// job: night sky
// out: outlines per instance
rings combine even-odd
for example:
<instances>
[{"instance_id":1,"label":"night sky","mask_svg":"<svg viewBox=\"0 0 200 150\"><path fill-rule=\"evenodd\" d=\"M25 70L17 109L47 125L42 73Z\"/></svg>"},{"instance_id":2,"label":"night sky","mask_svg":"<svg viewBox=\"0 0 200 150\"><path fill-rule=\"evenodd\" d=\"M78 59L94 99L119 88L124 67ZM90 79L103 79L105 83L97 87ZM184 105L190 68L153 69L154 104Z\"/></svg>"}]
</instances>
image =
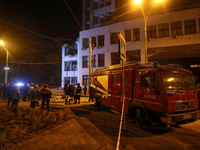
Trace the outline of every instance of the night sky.
<instances>
[{"instance_id":1,"label":"night sky","mask_svg":"<svg viewBox=\"0 0 200 150\"><path fill-rule=\"evenodd\" d=\"M3 20L10 23L27 29L42 34L49 36L52 36L60 38L75 39L77 38L81 29L77 22L76 21L73 17L70 11L64 1L65 0L0 0L0 7L1 5L0 14L0 20ZM82 4L82 0L66 0L71 9L77 18L80 24L81 24ZM7 26L7 24L5 23L0 22L1 26Z\"/></svg>"}]
</instances>

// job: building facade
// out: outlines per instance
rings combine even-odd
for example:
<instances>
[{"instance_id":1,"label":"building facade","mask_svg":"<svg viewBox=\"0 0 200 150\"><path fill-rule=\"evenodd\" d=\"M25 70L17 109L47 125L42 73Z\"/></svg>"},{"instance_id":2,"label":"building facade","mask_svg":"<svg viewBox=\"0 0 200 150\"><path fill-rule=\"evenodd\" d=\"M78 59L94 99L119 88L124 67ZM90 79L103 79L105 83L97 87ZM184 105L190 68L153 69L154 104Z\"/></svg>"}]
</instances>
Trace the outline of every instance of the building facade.
<instances>
[{"instance_id":1,"label":"building facade","mask_svg":"<svg viewBox=\"0 0 200 150\"><path fill-rule=\"evenodd\" d=\"M61 87L65 87L63 86L67 83L69 84L74 83L74 85L77 85L78 81L78 74L79 70L78 65L79 65L78 56L78 48L77 43L73 44L64 44L62 47L62 68L61 83Z\"/></svg>"},{"instance_id":2,"label":"building facade","mask_svg":"<svg viewBox=\"0 0 200 150\"><path fill-rule=\"evenodd\" d=\"M89 73L89 38L92 37L92 71L104 67L120 63L118 51L118 33L122 33L126 40L127 61L142 61L145 42L144 20L140 9L136 9L131 13L131 17L122 11L118 12L119 8L125 6L125 2L131 2L127 0L123 2L123 6L118 0L92 0L83 0L83 4L87 4L85 10L83 7L83 13L87 14L83 18L83 24L85 30L81 31L79 35L79 75L79 82L83 85L88 85ZM147 46L147 55L149 61L157 61L162 64L175 63L183 64L187 69L191 65L196 64L200 64L200 2L196 0L192 1L183 0L181 1L177 0L175 4L171 0L171 5L167 4L168 8L156 8L148 18L147 27L147 35L148 39ZM102 20L101 14L111 14L110 18L103 16L108 19ZM196 75L200 73L198 67ZM126 14L124 16L119 14ZM90 20L85 20L87 18Z\"/></svg>"}]
</instances>

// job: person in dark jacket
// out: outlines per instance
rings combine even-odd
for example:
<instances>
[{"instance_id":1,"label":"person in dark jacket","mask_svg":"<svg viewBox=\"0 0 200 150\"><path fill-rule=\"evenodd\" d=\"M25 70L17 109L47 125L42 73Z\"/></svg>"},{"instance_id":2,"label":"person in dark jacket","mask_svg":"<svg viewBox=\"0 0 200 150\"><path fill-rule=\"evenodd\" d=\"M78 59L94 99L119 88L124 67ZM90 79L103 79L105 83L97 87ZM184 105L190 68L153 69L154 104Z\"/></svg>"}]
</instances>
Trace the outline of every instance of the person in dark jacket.
<instances>
[{"instance_id":1,"label":"person in dark jacket","mask_svg":"<svg viewBox=\"0 0 200 150\"><path fill-rule=\"evenodd\" d=\"M68 102L68 100L70 96L70 91L68 83L66 83L64 88L65 98L65 104L69 103Z\"/></svg>"},{"instance_id":2,"label":"person in dark jacket","mask_svg":"<svg viewBox=\"0 0 200 150\"><path fill-rule=\"evenodd\" d=\"M14 88L13 84L10 84L7 88L8 102L7 106L8 105L9 106L12 101L14 94Z\"/></svg>"},{"instance_id":3,"label":"person in dark jacket","mask_svg":"<svg viewBox=\"0 0 200 150\"><path fill-rule=\"evenodd\" d=\"M8 95L8 87L6 83L5 83L2 88L2 92L3 100L7 100L7 95L8 97L7 93Z\"/></svg>"},{"instance_id":4,"label":"person in dark jacket","mask_svg":"<svg viewBox=\"0 0 200 150\"><path fill-rule=\"evenodd\" d=\"M86 84L83 89L84 93L84 96L86 96L87 90Z\"/></svg>"},{"instance_id":5,"label":"person in dark jacket","mask_svg":"<svg viewBox=\"0 0 200 150\"><path fill-rule=\"evenodd\" d=\"M74 83L71 83L70 87L69 85L69 95L70 93L69 103L70 105L70 101L72 101L73 100L75 95L74 95L76 88L75 89Z\"/></svg>"},{"instance_id":6,"label":"person in dark jacket","mask_svg":"<svg viewBox=\"0 0 200 150\"><path fill-rule=\"evenodd\" d=\"M19 102L19 100L21 96L21 94L19 88L17 86L13 85L13 93L12 102L12 106L17 106Z\"/></svg>"},{"instance_id":7,"label":"person in dark jacket","mask_svg":"<svg viewBox=\"0 0 200 150\"><path fill-rule=\"evenodd\" d=\"M40 97L40 93L38 88L35 84L33 91L32 89L30 93L31 107L34 108L35 108L35 106L38 102Z\"/></svg>"},{"instance_id":8,"label":"person in dark jacket","mask_svg":"<svg viewBox=\"0 0 200 150\"><path fill-rule=\"evenodd\" d=\"M42 97L42 104L41 108L42 110L46 102L47 105L47 109L49 110L49 104L51 96L52 92L51 94L51 90L52 89L48 88L48 84L46 84L45 83L44 88L41 89L40 93Z\"/></svg>"},{"instance_id":9,"label":"person in dark jacket","mask_svg":"<svg viewBox=\"0 0 200 150\"><path fill-rule=\"evenodd\" d=\"M21 88L21 93L23 96L23 101L27 101L26 100L28 96L29 88L27 84L23 84L25 85Z\"/></svg>"},{"instance_id":10,"label":"person in dark jacket","mask_svg":"<svg viewBox=\"0 0 200 150\"><path fill-rule=\"evenodd\" d=\"M81 89L79 82L77 85L75 98L74 103L77 103L77 99L79 104L80 103L80 99L82 91L82 87Z\"/></svg>"}]
</instances>

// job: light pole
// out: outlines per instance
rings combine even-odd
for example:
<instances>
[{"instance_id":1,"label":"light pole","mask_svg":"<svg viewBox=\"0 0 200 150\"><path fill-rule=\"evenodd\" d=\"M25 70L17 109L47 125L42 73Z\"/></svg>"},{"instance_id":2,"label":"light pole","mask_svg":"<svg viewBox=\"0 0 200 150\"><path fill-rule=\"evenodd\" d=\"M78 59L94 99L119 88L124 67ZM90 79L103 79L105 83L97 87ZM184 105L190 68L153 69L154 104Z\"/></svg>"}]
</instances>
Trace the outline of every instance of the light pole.
<instances>
[{"instance_id":1,"label":"light pole","mask_svg":"<svg viewBox=\"0 0 200 150\"><path fill-rule=\"evenodd\" d=\"M141 3L142 3L142 0L134 0L136 4L140 4L141 9L143 14L144 20L144 25L145 39L145 48L144 55L144 60L143 57L142 53L141 55L141 63L148 63L147 50L147 24L148 18L152 10L156 3L157 2L162 0L154 0L154 4L152 6L149 10L147 14L145 13Z\"/></svg>"},{"instance_id":2,"label":"light pole","mask_svg":"<svg viewBox=\"0 0 200 150\"><path fill-rule=\"evenodd\" d=\"M0 46L1 44L6 52L6 61L5 74L5 82L7 85L7 78L8 74L7 69L8 71L8 49L5 47L3 42L1 40L0 42Z\"/></svg>"}]
</instances>

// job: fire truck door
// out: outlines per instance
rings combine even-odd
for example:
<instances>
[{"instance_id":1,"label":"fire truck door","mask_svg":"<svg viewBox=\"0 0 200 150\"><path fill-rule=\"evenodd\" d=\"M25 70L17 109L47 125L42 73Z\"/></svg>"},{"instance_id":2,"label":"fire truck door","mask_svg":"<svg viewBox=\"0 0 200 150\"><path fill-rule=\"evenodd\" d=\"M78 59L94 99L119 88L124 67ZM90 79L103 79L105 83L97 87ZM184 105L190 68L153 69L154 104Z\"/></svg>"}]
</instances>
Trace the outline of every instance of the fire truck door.
<instances>
[{"instance_id":1,"label":"fire truck door","mask_svg":"<svg viewBox=\"0 0 200 150\"><path fill-rule=\"evenodd\" d=\"M111 109L113 109L117 111L119 111L120 104L121 92L121 75L119 74L113 74L112 77L111 93Z\"/></svg>"}]
</instances>

